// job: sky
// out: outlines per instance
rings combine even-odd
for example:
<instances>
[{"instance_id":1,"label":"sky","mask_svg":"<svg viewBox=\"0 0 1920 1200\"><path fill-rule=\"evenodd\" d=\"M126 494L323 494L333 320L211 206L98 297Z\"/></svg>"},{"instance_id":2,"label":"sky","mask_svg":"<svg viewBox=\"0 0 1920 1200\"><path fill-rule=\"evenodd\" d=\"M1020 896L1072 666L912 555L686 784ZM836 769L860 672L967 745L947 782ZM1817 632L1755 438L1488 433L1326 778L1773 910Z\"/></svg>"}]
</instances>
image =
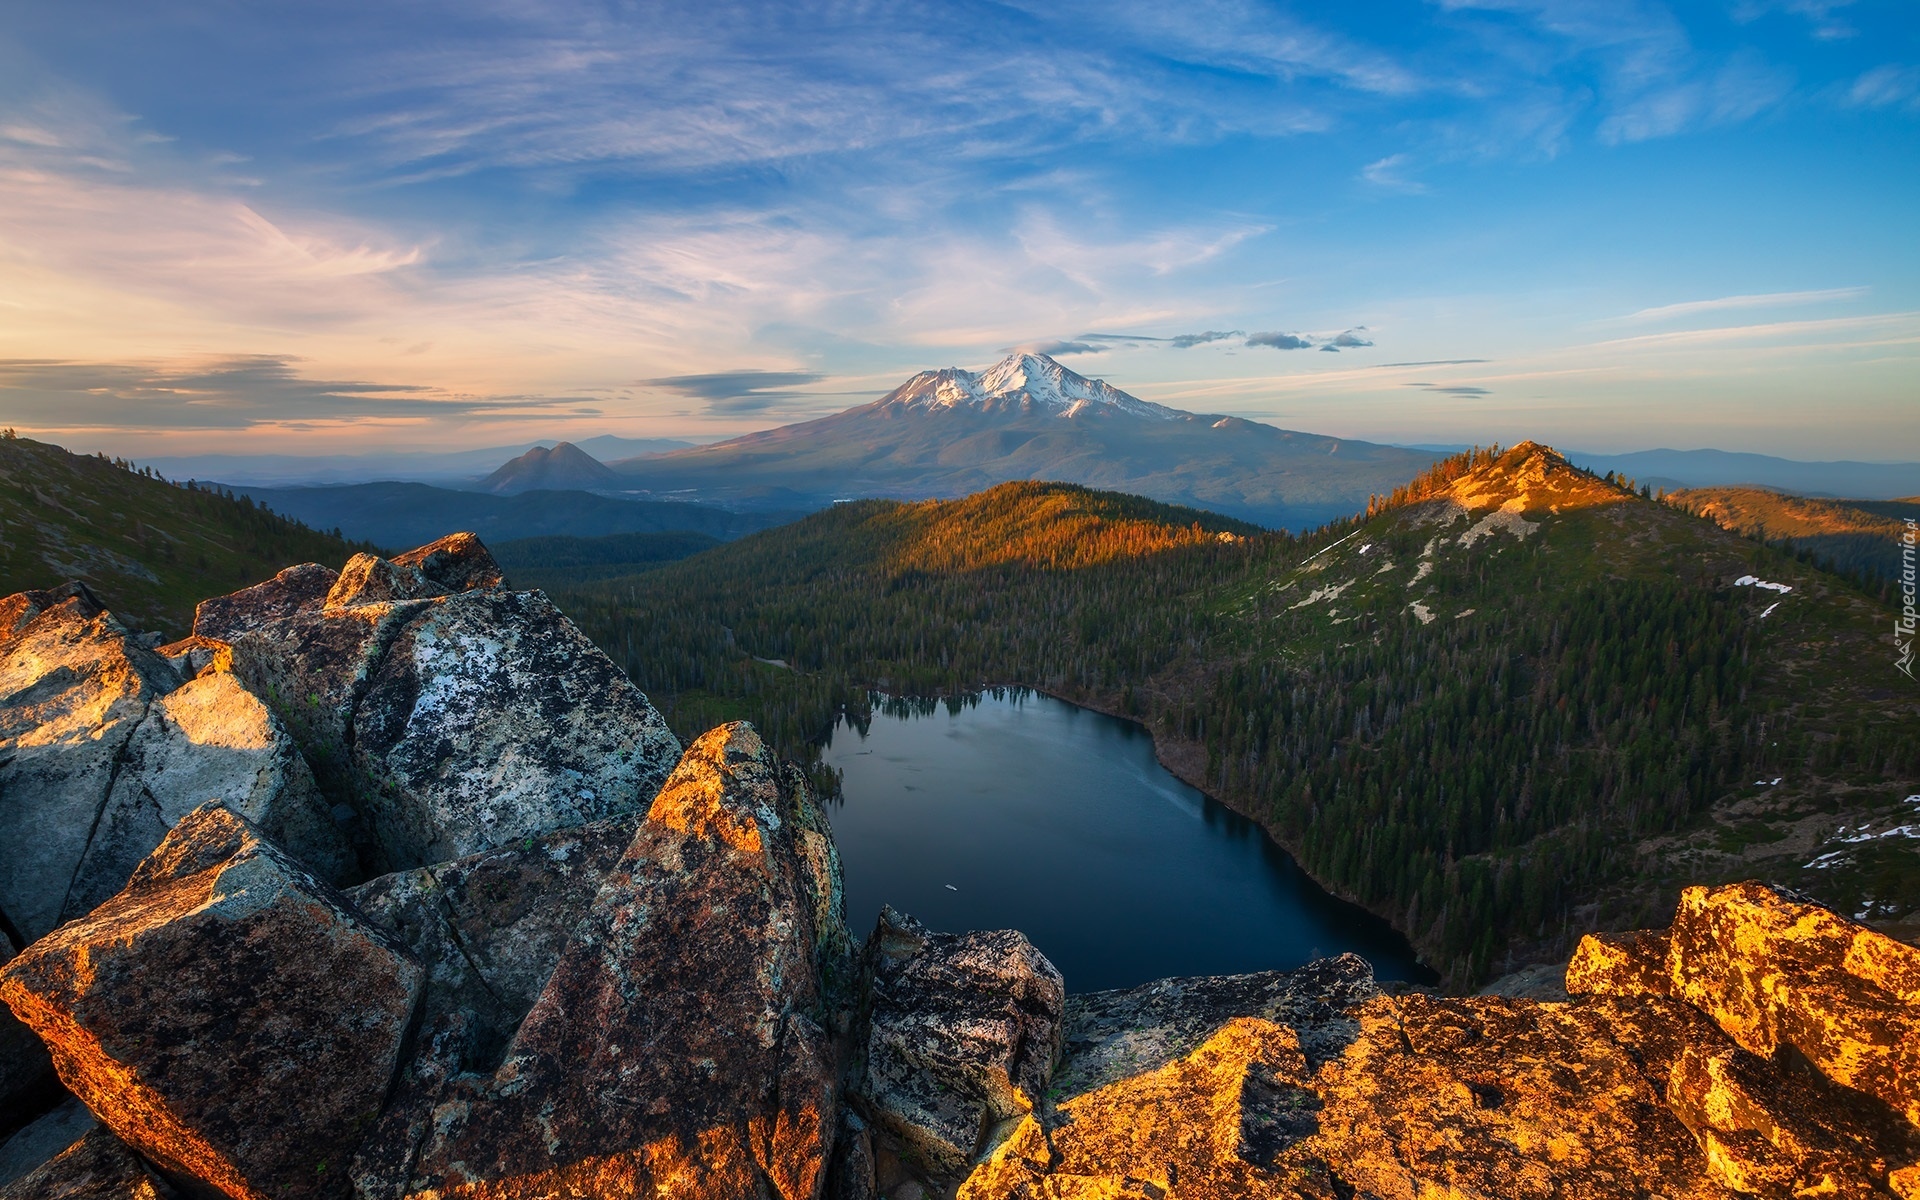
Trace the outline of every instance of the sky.
<instances>
[{"instance_id":1,"label":"sky","mask_svg":"<svg viewBox=\"0 0 1920 1200\"><path fill-rule=\"evenodd\" d=\"M876 398L922 368L983 367L1017 348L1039 349L1147 400L1329 434L1406 444L1540 441L1597 452L1707 446L1809 459L1920 460L1920 12L1914 0L1485 0L1329 5L1222 0L1011 3L501 3L0 2L0 423L79 449L139 454L449 449L601 434L714 438L823 415Z\"/></svg>"}]
</instances>

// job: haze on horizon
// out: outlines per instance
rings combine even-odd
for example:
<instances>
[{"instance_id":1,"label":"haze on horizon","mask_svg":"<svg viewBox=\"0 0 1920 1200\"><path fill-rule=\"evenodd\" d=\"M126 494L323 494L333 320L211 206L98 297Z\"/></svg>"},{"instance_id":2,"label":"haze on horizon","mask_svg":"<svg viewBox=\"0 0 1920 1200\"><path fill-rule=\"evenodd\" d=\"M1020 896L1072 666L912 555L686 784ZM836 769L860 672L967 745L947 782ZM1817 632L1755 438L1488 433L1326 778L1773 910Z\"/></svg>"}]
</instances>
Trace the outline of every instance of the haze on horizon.
<instances>
[{"instance_id":1,"label":"haze on horizon","mask_svg":"<svg viewBox=\"0 0 1920 1200\"><path fill-rule=\"evenodd\" d=\"M925 367L986 365L1016 346L1040 349L1147 400L1337 435L1400 442L1546 441L1601 452L1697 445L1807 459L1920 460L1920 257L1913 215L1920 177L1920 23L1907 0L1619 0L1468 0L1316 7L1247 2L834 5L603 3L248 6L184 2L11 7L0 43L0 421L75 449L131 454L445 449L597 435L715 437L820 416L874 398Z\"/></svg>"}]
</instances>

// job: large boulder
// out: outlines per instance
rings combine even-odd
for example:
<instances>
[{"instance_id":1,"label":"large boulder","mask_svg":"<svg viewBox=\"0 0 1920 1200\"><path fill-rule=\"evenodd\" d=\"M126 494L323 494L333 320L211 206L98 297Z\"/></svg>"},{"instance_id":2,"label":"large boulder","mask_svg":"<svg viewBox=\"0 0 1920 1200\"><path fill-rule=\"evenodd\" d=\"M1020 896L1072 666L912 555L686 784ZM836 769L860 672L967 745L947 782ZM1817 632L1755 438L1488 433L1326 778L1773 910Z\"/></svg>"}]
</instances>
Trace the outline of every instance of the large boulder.
<instances>
[{"instance_id":1,"label":"large boulder","mask_svg":"<svg viewBox=\"0 0 1920 1200\"><path fill-rule=\"evenodd\" d=\"M353 758L362 807L388 864L409 865L465 856L546 831L636 811L652 798L680 753L678 743L662 717L604 654L540 593L476 589L425 606L398 630L353 714Z\"/></svg>"},{"instance_id":2,"label":"large boulder","mask_svg":"<svg viewBox=\"0 0 1920 1200\"><path fill-rule=\"evenodd\" d=\"M0 642L0 909L25 943L41 937L58 923L76 872L113 783L119 760L153 701L177 684L179 678L164 661L143 647L81 587L62 594L24 593L7 600L11 630Z\"/></svg>"},{"instance_id":3,"label":"large boulder","mask_svg":"<svg viewBox=\"0 0 1920 1200\"><path fill-rule=\"evenodd\" d=\"M269 838L329 882L344 879L356 869L352 850L294 743L270 709L227 672L209 671L156 700L124 748L114 782L68 894L63 920L82 916L120 890L140 863L182 817L204 804L217 802L260 827Z\"/></svg>"},{"instance_id":4,"label":"large boulder","mask_svg":"<svg viewBox=\"0 0 1920 1200\"><path fill-rule=\"evenodd\" d=\"M992 1146L1044 1097L1061 1048L1064 983L1058 970L1020 933L1010 930L953 935L936 933L887 907L866 946L862 1028L856 1034L863 1061L857 1084L859 1101L877 1129L893 1141L906 1168L933 1184L949 1185L964 1176L976 1156Z\"/></svg>"},{"instance_id":5,"label":"large boulder","mask_svg":"<svg viewBox=\"0 0 1920 1200\"><path fill-rule=\"evenodd\" d=\"M1671 927L1668 965L1674 993L1708 1014L1744 1049L1766 1058L1790 1049L1835 1082L1881 1100L1920 1128L1920 950L1810 903L1800 902L1759 883L1742 883L1717 888L1695 887L1684 889Z\"/></svg>"},{"instance_id":6,"label":"large boulder","mask_svg":"<svg viewBox=\"0 0 1920 1200\"><path fill-rule=\"evenodd\" d=\"M825 823L800 771L780 765L749 725L734 724L711 731L689 748L604 884L492 1076L454 1079L437 1100L414 1162L410 1194L491 1197L653 1195L811 1200L822 1188L836 1121L838 1071L831 1038L833 962L846 943L835 912L822 928L820 897L838 890L802 848L803 834L825 835Z\"/></svg>"},{"instance_id":7,"label":"large boulder","mask_svg":"<svg viewBox=\"0 0 1920 1200\"><path fill-rule=\"evenodd\" d=\"M227 595L203 600L196 606L192 632L195 637L231 643L245 633L321 607L338 577L335 571L315 562L288 567L269 580Z\"/></svg>"},{"instance_id":8,"label":"large boulder","mask_svg":"<svg viewBox=\"0 0 1920 1200\"><path fill-rule=\"evenodd\" d=\"M476 537L463 533L393 559L357 554L340 573L289 575L200 608L207 632L230 640L234 672L270 705L298 742L328 798L355 813L367 869L390 872L482 852L559 828L636 813L650 800L679 756L679 743L643 694L543 594L505 592L499 570Z\"/></svg>"},{"instance_id":9,"label":"large boulder","mask_svg":"<svg viewBox=\"0 0 1920 1200\"><path fill-rule=\"evenodd\" d=\"M49 1046L60 1077L119 1138L166 1171L236 1200L291 1200L344 1194L347 1160L387 1095L423 981L423 972L407 950L356 912L346 899L232 813L209 805L183 817L121 892L87 916L43 937L0 971L0 996Z\"/></svg>"}]
</instances>

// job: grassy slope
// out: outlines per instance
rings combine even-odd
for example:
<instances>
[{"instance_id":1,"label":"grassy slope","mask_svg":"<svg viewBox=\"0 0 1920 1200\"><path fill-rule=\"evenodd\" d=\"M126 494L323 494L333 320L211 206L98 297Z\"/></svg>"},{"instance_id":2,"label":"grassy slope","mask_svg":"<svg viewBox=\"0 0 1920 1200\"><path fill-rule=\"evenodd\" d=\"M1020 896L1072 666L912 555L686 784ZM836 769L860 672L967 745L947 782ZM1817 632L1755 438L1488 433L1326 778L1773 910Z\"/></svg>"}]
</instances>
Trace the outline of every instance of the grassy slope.
<instances>
[{"instance_id":1,"label":"grassy slope","mask_svg":"<svg viewBox=\"0 0 1920 1200\"><path fill-rule=\"evenodd\" d=\"M680 717L750 716L794 754L867 684L919 693L1019 681L1148 722L1170 767L1266 824L1324 882L1395 920L1456 984L1561 952L1578 929L1645 923L1684 881L1761 875L1887 920L1920 911L1919 842L1897 837L1845 844L1827 866L1807 868L1845 827L1885 830L1919 784L1916 692L1892 669L1884 609L1842 579L1525 449L1461 478L1437 478L1359 520L1300 541L1278 534L1223 541L1214 525L1155 545L1127 544L1089 506L1146 503L1043 485L940 504L855 503L628 580L562 598L595 636ZM1513 523L1463 539L1490 511L1524 493ZM1791 585L1790 594L1731 586L1745 573ZM1186 528L1192 516L1146 507L1138 518Z\"/></svg>"},{"instance_id":2,"label":"grassy slope","mask_svg":"<svg viewBox=\"0 0 1920 1200\"><path fill-rule=\"evenodd\" d=\"M1760 488L1742 487L1692 488L1669 494L1667 499L1685 510L1710 519L1726 529L1750 537L1810 551L1819 560L1847 573L1881 580L1897 577L1906 518L1920 517L1920 500L1890 501L1856 501L1807 498Z\"/></svg>"},{"instance_id":3,"label":"grassy slope","mask_svg":"<svg viewBox=\"0 0 1920 1200\"><path fill-rule=\"evenodd\" d=\"M190 491L99 458L73 455L59 447L22 438L0 438L0 594L50 587L79 578L132 627L156 630L173 637L186 634L197 601L252 584L295 562L318 561L337 568L359 547L285 519L245 502L202 490Z\"/></svg>"}]
</instances>

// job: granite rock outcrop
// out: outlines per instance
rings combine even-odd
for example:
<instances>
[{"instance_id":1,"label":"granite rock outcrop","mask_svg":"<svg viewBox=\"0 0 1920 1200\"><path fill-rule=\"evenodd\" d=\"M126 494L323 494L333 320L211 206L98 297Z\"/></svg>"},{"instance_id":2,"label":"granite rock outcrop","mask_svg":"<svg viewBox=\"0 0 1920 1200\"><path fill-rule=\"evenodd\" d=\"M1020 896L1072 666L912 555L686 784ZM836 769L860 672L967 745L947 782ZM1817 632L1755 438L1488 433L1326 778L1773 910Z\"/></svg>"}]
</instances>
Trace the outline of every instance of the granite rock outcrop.
<instances>
[{"instance_id":1,"label":"granite rock outcrop","mask_svg":"<svg viewBox=\"0 0 1920 1200\"><path fill-rule=\"evenodd\" d=\"M293 568L265 584L201 606L194 634L230 643L236 675L275 709L300 746L329 799L354 816L365 868L377 874L463 857L561 828L643 810L679 756L678 742L643 694L540 593L507 591L500 571L477 538L461 533L390 560L357 554L336 577L323 569Z\"/></svg>"}]
</instances>

